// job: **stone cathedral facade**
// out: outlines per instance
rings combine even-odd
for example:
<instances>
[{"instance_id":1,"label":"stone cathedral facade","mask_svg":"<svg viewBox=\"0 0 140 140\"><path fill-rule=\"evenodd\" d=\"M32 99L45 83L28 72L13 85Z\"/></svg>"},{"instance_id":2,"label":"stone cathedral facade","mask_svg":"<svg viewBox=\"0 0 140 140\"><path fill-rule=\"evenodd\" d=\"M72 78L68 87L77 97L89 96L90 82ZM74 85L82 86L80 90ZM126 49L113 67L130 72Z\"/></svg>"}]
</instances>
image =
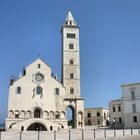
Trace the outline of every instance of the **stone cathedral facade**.
<instances>
[{"instance_id":1,"label":"stone cathedral facade","mask_svg":"<svg viewBox=\"0 0 140 140\"><path fill-rule=\"evenodd\" d=\"M76 23L70 11L69 11L67 16L61 28L62 42L62 77L61 82L57 80L56 76L53 75L51 67L41 59L39 58L29 65L23 70L23 74L17 79L10 79L9 95L8 110L8 115L6 119L6 130L8 131L12 130L13 131L43 130L53 130L68 129L68 119L66 113L66 109L69 108L72 110L72 118L73 116L72 126L75 128L84 128L84 99L81 98L80 93L80 61L79 38L79 27Z\"/></svg>"}]
</instances>

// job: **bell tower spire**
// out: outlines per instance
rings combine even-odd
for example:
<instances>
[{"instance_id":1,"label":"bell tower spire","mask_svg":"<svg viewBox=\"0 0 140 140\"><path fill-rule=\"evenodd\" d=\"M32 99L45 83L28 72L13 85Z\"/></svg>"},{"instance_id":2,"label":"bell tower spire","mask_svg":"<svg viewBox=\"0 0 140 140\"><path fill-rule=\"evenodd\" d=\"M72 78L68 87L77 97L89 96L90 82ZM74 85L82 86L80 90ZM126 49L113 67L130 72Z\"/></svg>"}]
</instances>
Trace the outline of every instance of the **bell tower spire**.
<instances>
[{"instance_id":1,"label":"bell tower spire","mask_svg":"<svg viewBox=\"0 0 140 140\"><path fill-rule=\"evenodd\" d=\"M64 24L70 26L76 26L76 23L72 15L71 11L68 12L65 22L64 23Z\"/></svg>"}]
</instances>

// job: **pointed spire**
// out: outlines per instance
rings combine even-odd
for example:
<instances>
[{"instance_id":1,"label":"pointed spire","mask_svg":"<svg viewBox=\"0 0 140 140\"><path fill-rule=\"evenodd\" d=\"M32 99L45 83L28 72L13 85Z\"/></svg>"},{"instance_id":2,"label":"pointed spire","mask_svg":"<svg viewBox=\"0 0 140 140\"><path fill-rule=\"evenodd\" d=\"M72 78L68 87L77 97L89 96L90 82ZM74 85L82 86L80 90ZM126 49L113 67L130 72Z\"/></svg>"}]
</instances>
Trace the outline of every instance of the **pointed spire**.
<instances>
[{"instance_id":1,"label":"pointed spire","mask_svg":"<svg viewBox=\"0 0 140 140\"><path fill-rule=\"evenodd\" d=\"M66 20L67 21L74 21L74 19L70 10L69 11L67 15Z\"/></svg>"},{"instance_id":2,"label":"pointed spire","mask_svg":"<svg viewBox=\"0 0 140 140\"><path fill-rule=\"evenodd\" d=\"M65 21L63 25L68 26L77 26L75 21L70 10L69 10Z\"/></svg>"}]
</instances>

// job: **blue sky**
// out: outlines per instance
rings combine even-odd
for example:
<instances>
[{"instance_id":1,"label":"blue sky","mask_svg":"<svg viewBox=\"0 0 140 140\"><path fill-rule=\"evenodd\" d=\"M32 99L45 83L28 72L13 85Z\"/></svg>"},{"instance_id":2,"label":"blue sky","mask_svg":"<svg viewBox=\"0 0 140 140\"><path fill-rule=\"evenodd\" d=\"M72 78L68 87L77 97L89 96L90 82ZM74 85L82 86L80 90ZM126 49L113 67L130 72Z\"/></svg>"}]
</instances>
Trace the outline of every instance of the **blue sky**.
<instances>
[{"instance_id":1,"label":"blue sky","mask_svg":"<svg viewBox=\"0 0 140 140\"><path fill-rule=\"evenodd\" d=\"M79 0L23 0L0 0L0 73L0 122L3 122L7 114L8 94L8 88L10 76L13 75L18 76L22 69L36 59L38 55L51 66L54 72L58 74L59 80L61 76L61 38L60 29L62 24L66 17L68 10L71 9L73 15L80 27L81 72L81 94L85 101L85 107L100 107L98 106L108 107L108 102L112 99L121 98L121 90L120 85L125 83L140 82L140 23L140 0L89 0L85 1Z\"/></svg>"}]
</instances>

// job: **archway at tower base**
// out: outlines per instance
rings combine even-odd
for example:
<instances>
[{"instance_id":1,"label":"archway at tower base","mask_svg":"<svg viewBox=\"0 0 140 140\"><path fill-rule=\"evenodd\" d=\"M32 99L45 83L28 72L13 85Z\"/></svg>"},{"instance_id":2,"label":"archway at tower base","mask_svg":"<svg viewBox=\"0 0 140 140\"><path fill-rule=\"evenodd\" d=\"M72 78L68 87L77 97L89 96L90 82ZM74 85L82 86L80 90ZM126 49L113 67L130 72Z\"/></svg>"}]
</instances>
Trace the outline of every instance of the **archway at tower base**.
<instances>
[{"instance_id":1,"label":"archway at tower base","mask_svg":"<svg viewBox=\"0 0 140 140\"><path fill-rule=\"evenodd\" d=\"M73 107L74 106L68 106L66 109L66 114L68 121L68 126L71 128L75 128L75 111Z\"/></svg>"}]
</instances>

